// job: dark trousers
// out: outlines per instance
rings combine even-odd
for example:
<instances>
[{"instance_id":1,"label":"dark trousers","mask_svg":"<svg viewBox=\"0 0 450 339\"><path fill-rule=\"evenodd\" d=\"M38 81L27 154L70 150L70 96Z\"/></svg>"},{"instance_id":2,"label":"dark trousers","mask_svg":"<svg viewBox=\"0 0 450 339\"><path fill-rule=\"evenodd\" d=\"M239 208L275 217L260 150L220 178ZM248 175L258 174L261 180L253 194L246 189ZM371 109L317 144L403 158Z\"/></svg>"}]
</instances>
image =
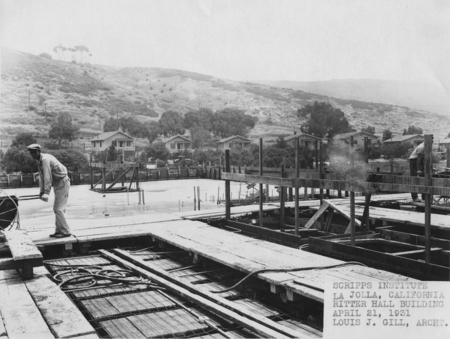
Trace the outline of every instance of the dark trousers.
<instances>
[{"instance_id":1,"label":"dark trousers","mask_svg":"<svg viewBox=\"0 0 450 339\"><path fill-rule=\"evenodd\" d=\"M414 176L415 177L417 176L418 168L418 163L417 158L415 159L410 159L409 162L410 172L410 176ZM418 193L413 193L412 191L411 196L414 201L418 196ZM422 200L426 199L425 198L425 196L423 193L422 195Z\"/></svg>"}]
</instances>

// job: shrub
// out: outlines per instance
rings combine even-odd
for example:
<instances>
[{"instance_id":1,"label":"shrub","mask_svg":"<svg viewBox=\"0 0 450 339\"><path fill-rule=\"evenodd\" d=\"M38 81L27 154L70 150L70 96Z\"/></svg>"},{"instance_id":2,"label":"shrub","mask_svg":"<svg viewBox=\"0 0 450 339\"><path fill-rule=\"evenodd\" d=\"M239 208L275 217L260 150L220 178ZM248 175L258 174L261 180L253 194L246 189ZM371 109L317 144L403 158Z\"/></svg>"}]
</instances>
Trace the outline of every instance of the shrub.
<instances>
[{"instance_id":1,"label":"shrub","mask_svg":"<svg viewBox=\"0 0 450 339\"><path fill-rule=\"evenodd\" d=\"M409 156L413 148L410 144L404 143L396 143L392 144L390 143L386 144L387 143L383 144L381 148L381 152L384 156L386 158L402 158L407 159Z\"/></svg>"}]
</instances>

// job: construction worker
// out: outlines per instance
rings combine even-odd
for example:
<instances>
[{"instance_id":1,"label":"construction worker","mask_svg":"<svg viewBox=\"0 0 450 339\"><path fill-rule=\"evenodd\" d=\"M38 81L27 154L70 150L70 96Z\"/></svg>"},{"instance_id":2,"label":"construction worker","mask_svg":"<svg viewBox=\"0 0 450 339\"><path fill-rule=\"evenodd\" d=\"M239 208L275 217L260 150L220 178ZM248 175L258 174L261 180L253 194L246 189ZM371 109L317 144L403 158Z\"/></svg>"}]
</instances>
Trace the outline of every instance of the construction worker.
<instances>
[{"instance_id":1,"label":"construction worker","mask_svg":"<svg viewBox=\"0 0 450 339\"><path fill-rule=\"evenodd\" d=\"M410 172L410 176L423 176L424 168L424 142L420 144L414 149L409 158ZM419 197L418 199L418 194L413 192L411 195L413 201L420 201ZM422 199L424 199L424 197L422 194Z\"/></svg>"},{"instance_id":2,"label":"construction worker","mask_svg":"<svg viewBox=\"0 0 450 339\"><path fill-rule=\"evenodd\" d=\"M39 198L45 202L48 202L50 192L52 185L54 190L55 198L53 209L56 217L55 228L55 233L50 235L49 237L62 238L71 236L70 228L65 219L65 212L68 200L70 185L70 181L68 176L68 172L65 166L58 161L53 155L49 154L41 153L41 146L37 144L30 144L27 148L33 158L37 160L40 178L40 191Z\"/></svg>"}]
</instances>

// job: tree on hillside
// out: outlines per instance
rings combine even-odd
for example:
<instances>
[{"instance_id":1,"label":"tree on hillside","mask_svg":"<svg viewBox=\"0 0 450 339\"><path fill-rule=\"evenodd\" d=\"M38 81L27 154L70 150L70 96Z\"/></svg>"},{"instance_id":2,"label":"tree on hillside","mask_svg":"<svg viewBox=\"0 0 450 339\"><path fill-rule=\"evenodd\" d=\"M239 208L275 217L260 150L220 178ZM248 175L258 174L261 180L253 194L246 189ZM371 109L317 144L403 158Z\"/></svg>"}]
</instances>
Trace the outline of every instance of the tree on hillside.
<instances>
[{"instance_id":1,"label":"tree on hillside","mask_svg":"<svg viewBox=\"0 0 450 339\"><path fill-rule=\"evenodd\" d=\"M415 125L411 125L407 127L409 128L408 129L404 129L403 134L404 135L410 135L419 134L423 134L423 132L422 128L414 126Z\"/></svg>"},{"instance_id":2,"label":"tree on hillside","mask_svg":"<svg viewBox=\"0 0 450 339\"><path fill-rule=\"evenodd\" d=\"M41 53L40 52L39 57L50 59L52 59L52 56L50 54L46 53Z\"/></svg>"},{"instance_id":3,"label":"tree on hillside","mask_svg":"<svg viewBox=\"0 0 450 339\"><path fill-rule=\"evenodd\" d=\"M224 138L231 136L236 135L246 136L251 129L253 129L258 119L257 117L253 117L244 113L244 111L238 109L232 108L228 108L216 112L214 120L212 126L214 134Z\"/></svg>"},{"instance_id":4,"label":"tree on hillside","mask_svg":"<svg viewBox=\"0 0 450 339\"><path fill-rule=\"evenodd\" d=\"M159 124L157 122L153 121L149 122L145 122L143 127L145 136L148 140L150 144L159 136L160 132Z\"/></svg>"},{"instance_id":5,"label":"tree on hillside","mask_svg":"<svg viewBox=\"0 0 450 339\"><path fill-rule=\"evenodd\" d=\"M146 132L145 127L141 122L136 119L132 117L122 117L118 119L111 117L105 121L103 128L104 132L112 131L116 131L120 129L126 133L134 137L145 137L147 136Z\"/></svg>"},{"instance_id":6,"label":"tree on hillside","mask_svg":"<svg viewBox=\"0 0 450 339\"><path fill-rule=\"evenodd\" d=\"M166 161L168 157L170 154L169 150L165 147L164 143L160 142L157 142L145 148L145 151L149 157L161 160Z\"/></svg>"},{"instance_id":7,"label":"tree on hillside","mask_svg":"<svg viewBox=\"0 0 450 339\"><path fill-rule=\"evenodd\" d=\"M159 121L159 125L161 130L161 133L165 136L171 136L179 134L184 134L185 130L183 126L183 118L178 112L172 111L165 111L162 115Z\"/></svg>"},{"instance_id":8,"label":"tree on hillside","mask_svg":"<svg viewBox=\"0 0 450 339\"><path fill-rule=\"evenodd\" d=\"M450 132L448 133L446 138L450 138Z\"/></svg>"},{"instance_id":9,"label":"tree on hillside","mask_svg":"<svg viewBox=\"0 0 450 339\"><path fill-rule=\"evenodd\" d=\"M192 148L199 148L201 147L210 145L212 141L211 133L207 130L197 125L193 125L190 129L192 144Z\"/></svg>"},{"instance_id":10,"label":"tree on hillside","mask_svg":"<svg viewBox=\"0 0 450 339\"><path fill-rule=\"evenodd\" d=\"M199 111L191 111L185 114L183 126L187 129L191 128L195 125L207 130L208 131L212 131L212 126L214 119L214 112L207 108L200 108Z\"/></svg>"},{"instance_id":11,"label":"tree on hillside","mask_svg":"<svg viewBox=\"0 0 450 339\"><path fill-rule=\"evenodd\" d=\"M351 128L344 114L340 109L336 109L330 104L326 102L320 102L315 101L313 105L307 105L297 111L298 117L308 119L301 129L303 132L324 138L326 134L330 138L340 133L350 132Z\"/></svg>"},{"instance_id":12,"label":"tree on hillside","mask_svg":"<svg viewBox=\"0 0 450 339\"><path fill-rule=\"evenodd\" d=\"M383 130L382 142L383 141L393 138L392 137L392 132L388 129L387 129Z\"/></svg>"},{"instance_id":13,"label":"tree on hillside","mask_svg":"<svg viewBox=\"0 0 450 339\"><path fill-rule=\"evenodd\" d=\"M35 137L30 133L24 132L17 135L16 135L11 144L11 147L25 147L29 145L37 142Z\"/></svg>"},{"instance_id":14,"label":"tree on hillside","mask_svg":"<svg viewBox=\"0 0 450 339\"><path fill-rule=\"evenodd\" d=\"M72 118L69 113L63 112L64 113L59 113L56 122L52 123L49 132L49 137L54 140L56 140L58 145L58 149L60 149L63 140L71 141L76 139L79 131L79 127L72 123Z\"/></svg>"},{"instance_id":15,"label":"tree on hillside","mask_svg":"<svg viewBox=\"0 0 450 339\"><path fill-rule=\"evenodd\" d=\"M369 126L362 128L361 131L364 132L371 134L375 134L375 127L371 126Z\"/></svg>"}]
</instances>

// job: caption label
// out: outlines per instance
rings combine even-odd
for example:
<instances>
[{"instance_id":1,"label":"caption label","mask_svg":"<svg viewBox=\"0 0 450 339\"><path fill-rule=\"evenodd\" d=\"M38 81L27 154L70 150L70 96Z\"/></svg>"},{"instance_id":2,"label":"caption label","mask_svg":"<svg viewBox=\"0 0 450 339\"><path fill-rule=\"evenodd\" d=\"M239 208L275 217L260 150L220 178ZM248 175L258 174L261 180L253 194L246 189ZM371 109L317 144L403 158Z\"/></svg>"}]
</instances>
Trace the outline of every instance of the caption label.
<instances>
[{"instance_id":1,"label":"caption label","mask_svg":"<svg viewBox=\"0 0 450 339\"><path fill-rule=\"evenodd\" d=\"M443 338L450 338L450 282L423 282L419 281L409 282L369 282L365 281L353 282L334 282L328 281L325 286L324 325L324 338L360 338L364 334L364 339L385 337L406 336L410 338L428 337L433 335L437 335Z\"/></svg>"}]
</instances>

